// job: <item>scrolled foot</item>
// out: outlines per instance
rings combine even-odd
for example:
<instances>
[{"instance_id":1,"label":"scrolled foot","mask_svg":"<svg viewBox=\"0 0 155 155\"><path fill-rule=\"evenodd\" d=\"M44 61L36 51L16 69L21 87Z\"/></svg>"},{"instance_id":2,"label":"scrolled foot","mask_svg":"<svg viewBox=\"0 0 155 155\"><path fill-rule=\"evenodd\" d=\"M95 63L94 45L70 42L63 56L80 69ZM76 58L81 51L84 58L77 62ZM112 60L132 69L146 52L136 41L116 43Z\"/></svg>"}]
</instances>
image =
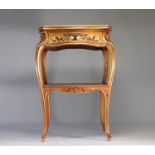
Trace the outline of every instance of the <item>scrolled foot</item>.
<instances>
[{"instance_id":1,"label":"scrolled foot","mask_svg":"<svg viewBox=\"0 0 155 155\"><path fill-rule=\"evenodd\" d=\"M112 134L109 132L106 133L107 139L109 141L113 140L112 139Z\"/></svg>"},{"instance_id":2,"label":"scrolled foot","mask_svg":"<svg viewBox=\"0 0 155 155\"><path fill-rule=\"evenodd\" d=\"M46 142L46 136L43 135L42 138L42 142Z\"/></svg>"}]
</instances>

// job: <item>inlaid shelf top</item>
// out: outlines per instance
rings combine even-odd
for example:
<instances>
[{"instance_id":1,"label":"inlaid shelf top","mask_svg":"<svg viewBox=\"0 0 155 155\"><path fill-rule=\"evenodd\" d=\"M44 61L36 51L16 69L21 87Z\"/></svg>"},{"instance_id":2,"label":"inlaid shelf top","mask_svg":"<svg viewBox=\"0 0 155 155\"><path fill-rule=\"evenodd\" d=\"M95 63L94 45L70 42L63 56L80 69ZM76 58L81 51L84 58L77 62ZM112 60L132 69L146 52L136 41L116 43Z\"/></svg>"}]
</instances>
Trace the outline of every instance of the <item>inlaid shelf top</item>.
<instances>
[{"instance_id":1,"label":"inlaid shelf top","mask_svg":"<svg viewBox=\"0 0 155 155\"><path fill-rule=\"evenodd\" d=\"M44 85L44 89L46 89L48 91L61 91L65 93L76 93L74 94L81 93L87 93L91 91L97 91L97 90L99 91L103 89L106 89L108 92L108 86L106 84L100 83L63 83L57 84L59 83L49 84L50 83Z\"/></svg>"},{"instance_id":2,"label":"inlaid shelf top","mask_svg":"<svg viewBox=\"0 0 155 155\"><path fill-rule=\"evenodd\" d=\"M48 130L50 126L50 120L51 116L50 107L50 92L56 91L66 93L78 94L81 93L86 93L94 91L100 91L100 114L101 124L109 141L112 138L109 127L109 120L108 120L110 97L112 85L115 66L115 53L113 44L110 39L110 32L112 31L112 27L108 25L73 25L55 26L45 25L47 26L39 27L39 31L41 35L41 39L37 47L35 60L36 64L36 68L39 85L40 90L42 99L42 105L44 117L44 123L42 136L42 140L45 141ZM102 51L104 62L102 82L98 83L48 83L46 69L46 57L48 52L61 51L61 49L67 49L69 48L76 48L96 50L99 49Z\"/></svg>"}]
</instances>

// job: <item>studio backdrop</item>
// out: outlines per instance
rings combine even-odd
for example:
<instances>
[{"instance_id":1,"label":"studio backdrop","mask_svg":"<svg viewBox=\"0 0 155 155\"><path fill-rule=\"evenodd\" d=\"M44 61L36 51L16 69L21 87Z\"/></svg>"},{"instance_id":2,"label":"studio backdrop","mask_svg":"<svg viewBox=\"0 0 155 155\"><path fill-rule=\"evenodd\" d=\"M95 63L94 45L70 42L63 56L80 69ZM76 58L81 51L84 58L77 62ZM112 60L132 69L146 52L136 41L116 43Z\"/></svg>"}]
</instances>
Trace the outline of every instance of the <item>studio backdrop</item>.
<instances>
[{"instance_id":1,"label":"studio backdrop","mask_svg":"<svg viewBox=\"0 0 155 155\"><path fill-rule=\"evenodd\" d=\"M138 124L146 125L147 124L153 125L155 121L155 106L154 102L155 92L155 73L154 69L155 63L155 29L155 11L153 10L0 10L0 124L11 123L42 123L43 119L42 114L41 101L39 89L37 81L35 66L35 52L37 44L40 39L38 28L44 25L111 25L113 28L110 36L115 45L116 55L116 66L112 91L110 107L110 128L115 124L121 125ZM102 78L103 64L104 64L101 51L91 52L87 50L74 49L70 49L59 52L48 52L47 61L47 67L48 81L55 83L92 83L101 82ZM100 123L99 114L99 92L93 92L85 94L74 95L54 92L52 95L52 123L89 124Z\"/></svg>"}]
</instances>

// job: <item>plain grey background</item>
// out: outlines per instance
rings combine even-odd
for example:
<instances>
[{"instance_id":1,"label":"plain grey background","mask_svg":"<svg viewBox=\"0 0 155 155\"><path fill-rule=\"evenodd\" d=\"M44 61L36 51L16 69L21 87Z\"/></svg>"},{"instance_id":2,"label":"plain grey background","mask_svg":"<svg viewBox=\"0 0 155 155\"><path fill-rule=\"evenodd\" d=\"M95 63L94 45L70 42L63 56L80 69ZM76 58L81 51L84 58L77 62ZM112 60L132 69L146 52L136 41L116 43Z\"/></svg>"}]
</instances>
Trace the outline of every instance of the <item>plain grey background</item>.
<instances>
[{"instance_id":1,"label":"plain grey background","mask_svg":"<svg viewBox=\"0 0 155 155\"><path fill-rule=\"evenodd\" d=\"M38 28L44 25L102 25L107 24L112 26L111 40L114 42L116 51L116 66L113 85L110 108L110 126L112 129L115 124L120 125L131 125L150 126L154 125L155 119L155 105L154 101L155 93L155 47L155 10L0 10L0 97L0 125L9 124L41 124L43 120L42 116L41 101L37 80L34 60L35 48L40 39ZM49 52L47 58L48 82L66 82L70 83L77 82L100 82L102 78L103 62L101 51L93 52L85 50L71 49L55 53ZM51 97L52 115L52 119L51 123L70 124L89 124L91 127L95 124L100 124L99 113L99 92L76 95L72 95L54 92ZM39 134L41 133L41 128L38 128Z\"/></svg>"}]
</instances>

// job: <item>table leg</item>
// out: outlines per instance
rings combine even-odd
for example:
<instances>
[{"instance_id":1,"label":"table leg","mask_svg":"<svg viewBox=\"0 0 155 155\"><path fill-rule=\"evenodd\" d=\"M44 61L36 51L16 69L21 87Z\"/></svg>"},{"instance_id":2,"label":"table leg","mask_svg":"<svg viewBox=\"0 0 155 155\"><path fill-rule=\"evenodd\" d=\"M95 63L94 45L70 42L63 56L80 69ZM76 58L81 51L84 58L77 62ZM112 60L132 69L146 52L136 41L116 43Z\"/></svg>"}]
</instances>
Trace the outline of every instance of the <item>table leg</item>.
<instances>
[{"instance_id":1,"label":"table leg","mask_svg":"<svg viewBox=\"0 0 155 155\"><path fill-rule=\"evenodd\" d=\"M48 123L47 116L47 103L48 95L48 91L44 90L43 85L44 87L45 82L44 79L45 81L44 74L45 76L43 69L44 61L43 63L43 58L45 58L45 51L46 53L44 46L40 45L42 46L38 46L36 52L35 59L36 69L38 80L39 85L41 94L42 102L42 108L44 119L44 123L42 137L43 142L45 142L48 129L48 126L47 121Z\"/></svg>"},{"instance_id":2,"label":"table leg","mask_svg":"<svg viewBox=\"0 0 155 155\"><path fill-rule=\"evenodd\" d=\"M50 122L51 118L50 120L51 116L51 112L50 101L50 92L48 92L47 95L46 104L47 118L47 125L49 129L50 125Z\"/></svg>"},{"instance_id":3,"label":"table leg","mask_svg":"<svg viewBox=\"0 0 155 155\"><path fill-rule=\"evenodd\" d=\"M108 74L108 60L109 62L108 54L108 50L107 49L102 51L104 60L104 64L103 77L102 82L105 83L107 82Z\"/></svg>"},{"instance_id":4,"label":"table leg","mask_svg":"<svg viewBox=\"0 0 155 155\"><path fill-rule=\"evenodd\" d=\"M105 131L105 104L104 101L105 103L104 94L101 90L100 92L100 118L103 131Z\"/></svg>"},{"instance_id":5,"label":"table leg","mask_svg":"<svg viewBox=\"0 0 155 155\"><path fill-rule=\"evenodd\" d=\"M42 134L42 141L45 142L46 141L46 137L48 130L48 118L47 105L48 96L48 92L44 92L43 97L43 102L42 106L43 104L42 108L44 117L43 133Z\"/></svg>"},{"instance_id":6,"label":"table leg","mask_svg":"<svg viewBox=\"0 0 155 155\"><path fill-rule=\"evenodd\" d=\"M110 96L110 92L107 94L105 94L105 101L106 99L105 106L105 132L107 136L107 140L110 141L112 138L112 136L110 132L109 125L109 110Z\"/></svg>"}]
</instances>

